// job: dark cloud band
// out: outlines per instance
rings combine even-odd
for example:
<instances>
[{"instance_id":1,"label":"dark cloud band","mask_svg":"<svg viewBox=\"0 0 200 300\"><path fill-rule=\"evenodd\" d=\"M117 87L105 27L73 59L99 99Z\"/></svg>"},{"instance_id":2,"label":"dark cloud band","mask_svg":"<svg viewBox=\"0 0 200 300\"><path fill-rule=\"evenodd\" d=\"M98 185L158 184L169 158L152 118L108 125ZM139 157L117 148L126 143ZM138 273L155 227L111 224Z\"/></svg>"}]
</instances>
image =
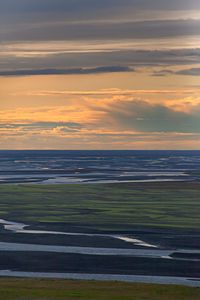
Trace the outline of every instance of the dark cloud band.
<instances>
[{"instance_id":1,"label":"dark cloud band","mask_svg":"<svg viewBox=\"0 0 200 300\"><path fill-rule=\"evenodd\" d=\"M8 25L8 31L7 29L0 31L0 39L3 41L40 41L63 40L110 40L115 39L119 40L130 39L155 39L171 37L196 36L200 35L200 20L155 20L157 21L129 22L100 22L95 22L92 24L82 23L84 24L70 24L63 22L61 25L53 22L46 24L42 22L37 24L29 22L23 26L19 23Z\"/></svg>"},{"instance_id":2,"label":"dark cloud band","mask_svg":"<svg viewBox=\"0 0 200 300\"><path fill-rule=\"evenodd\" d=\"M61 69L29 69L13 70L7 71L9 70L1 71L0 72L0 76L26 76L47 75L79 75L107 73L129 72L133 72L134 70L133 68L120 66L102 66L104 67L90 68L81 68Z\"/></svg>"},{"instance_id":3,"label":"dark cloud band","mask_svg":"<svg viewBox=\"0 0 200 300\"><path fill-rule=\"evenodd\" d=\"M57 12L67 11L72 14L79 12L85 13L83 12L104 11L109 10L111 7L114 11L120 8L132 7L138 10L151 10L149 9L158 10L181 10L200 9L200 5L199 1L195 0L169 0L167 1L153 0L100 0L63 0L26 0L8 0L0 2L0 8L2 13L17 12Z\"/></svg>"}]
</instances>

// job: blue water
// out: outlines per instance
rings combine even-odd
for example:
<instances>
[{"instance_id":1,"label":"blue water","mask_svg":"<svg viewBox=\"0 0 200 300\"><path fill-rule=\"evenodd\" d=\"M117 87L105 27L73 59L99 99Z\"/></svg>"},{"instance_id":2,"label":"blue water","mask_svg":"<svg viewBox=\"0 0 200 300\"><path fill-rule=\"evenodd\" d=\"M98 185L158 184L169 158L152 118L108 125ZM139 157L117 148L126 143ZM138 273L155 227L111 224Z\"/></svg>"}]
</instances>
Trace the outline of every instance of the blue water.
<instances>
[{"instance_id":1,"label":"blue water","mask_svg":"<svg viewBox=\"0 0 200 300\"><path fill-rule=\"evenodd\" d=\"M59 183L95 183L102 182L113 183L117 182L158 181L199 181L200 177L200 151L109 151L50 151L0 151L0 183L46 183L50 184Z\"/></svg>"}]
</instances>

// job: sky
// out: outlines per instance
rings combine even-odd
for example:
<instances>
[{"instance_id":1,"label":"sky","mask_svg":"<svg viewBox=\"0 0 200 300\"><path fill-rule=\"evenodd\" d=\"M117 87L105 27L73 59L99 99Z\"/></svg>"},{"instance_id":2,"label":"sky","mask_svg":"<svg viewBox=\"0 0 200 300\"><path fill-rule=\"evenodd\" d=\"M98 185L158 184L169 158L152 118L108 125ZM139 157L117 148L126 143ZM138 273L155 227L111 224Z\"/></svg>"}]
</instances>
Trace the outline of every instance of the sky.
<instances>
[{"instance_id":1,"label":"sky","mask_svg":"<svg viewBox=\"0 0 200 300\"><path fill-rule=\"evenodd\" d=\"M200 149L200 0L194 0L51 0L0 0L0 149L161 149Z\"/></svg>"}]
</instances>

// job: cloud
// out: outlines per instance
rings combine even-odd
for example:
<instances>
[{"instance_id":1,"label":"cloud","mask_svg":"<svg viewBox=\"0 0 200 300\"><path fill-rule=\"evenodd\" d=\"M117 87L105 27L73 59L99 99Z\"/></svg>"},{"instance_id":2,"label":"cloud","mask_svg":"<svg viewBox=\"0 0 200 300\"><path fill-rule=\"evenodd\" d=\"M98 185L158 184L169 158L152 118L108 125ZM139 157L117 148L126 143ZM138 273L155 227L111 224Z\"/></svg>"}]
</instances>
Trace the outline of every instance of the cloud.
<instances>
[{"instance_id":1,"label":"cloud","mask_svg":"<svg viewBox=\"0 0 200 300\"><path fill-rule=\"evenodd\" d=\"M0 128L1 137L0 144L0 149L73 149L113 149L164 149L162 150L171 149L199 149L200 145L200 134L188 133L183 133L181 134L177 132L167 133L148 133L148 134L141 132L136 133L132 132L119 133L105 132L72 132L64 132L58 129L50 131L43 131L32 133L20 131L18 132L11 132L7 131L7 134L3 134Z\"/></svg>"},{"instance_id":2,"label":"cloud","mask_svg":"<svg viewBox=\"0 0 200 300\"><path fill-rule=\"evenodd\" d=\"M97 22L91 25L86 23L80 24L65 24L67 23L59 24L49 23L45 25L36 27L36 26L21 26L18 29L18 25L9 29L0 31L0 37L2 41L39 41L62 40L103 40L107 41L113 39L117 40L134 39L155 39L171 37L177 37L198 36L200 31L200 19L181 19L179 20L167 20L139 21L137 22L133 21L113 22L115 23L103 22Z\"/></svg>"},{"instance_id":3,"label":"cloud","mask_svg":"<svg viewBox=\"0 0 200 300\"><path fill-rule=\"evenodd\" d=\"M173 108L173 104L170 106L158 104L152 104L148 101L132 99L120 101L120 100L115 101L114 106L113 104L103 108L107 113L103 119L104 124L106 121L110 124L114 124L118 128L129 129L133 129L137 131L150 132L186 132L200 133L200 105L198 104L190 109L186 112ZM190 105L188 102L188 106Z\"/></svg>"},{"instance_id":4,"label":"cloud","mask_svg":"<svg viewBox=\"0 0 200 300\"><path fill-rule=\"evenodd\" d=\"M143 95L143 99L134 98L131 94L123 95L117 95L113 96L108 94L105 98L101 98L100 101L96 101L92 95L91 98L83 98L79 104L74 101L65 106L45 107L39 110L35 108L28 108L12 110L5 110L0 113L1 123L1 128L15 130L20 128L24 128L28 131L38 132L41 130L51 130L54 128L66 128L67 131L81 131L85 130L95 132L99 130L117 132L131 131L138 132L169 132L192 133L200 133L200 100L187 97L181 100L168 100L162 104L154 102L150 100L145 100L146 94Z\"/></svg>"},{"instance_id":5,"label":"cloud","mask_svg":"<svg viewBox=\"0 0 200 300\"><path fill-rule=\"evenodd\" d=\"M123 8L127 11L127 10L134 9L138 12L138 11L151 10L158 10L156 11L165 10L169 11L172 10L184 10L188 11L189 10L200 9L200 3L196 0L190 0L189 2L186 0L170 0L166 1L154 0L139 0L100 0L102 1L94 0L84 0L84 2L81 0L57 0L55 3L55 0L29 0L29 3L25 0L9 0L0 2L0 7L2 14L14 13L18 13L25 12L23 13L44 12L65 12L69 15L74 15L80 12L87 16L93 12L98 10L102 14L112 9L115 13Z\"/></svg>"},{"instance_id":6,"label":"cloud","mask_svg":"<svg viewBox=\"0 0 200 300\"><path fill-rule=\"evenodd\" d=\"M40 109L32 108L27 108L12 110L2 110L0 114L0 133L1 135L0 148L4 148L5 143L8 148L12 145L15 148L36 148L73 149L109 148L113 149L134 148L152 149L177 148L185 148L189 142L188 147L197 148L200 131L200 101L194 102L188 98L182 101L177 108L173 102L162 104L155 103L153 104L148 100L134 98L130 95L122 96L112 96L108 94L107 96L97 103L93 97L85 99L77 108L75 103L64 106L44 107ZM186 106L187 110L181 110L182 105ZM147 93L143 95L147 98Z\"/></svg>"},{"instance_id":7,"label":"cloud","mask_svg":"<svg viewBox=\"0 0 200 300\"><path fill-rule=\"evenodd\" d=\"M168 70L163 70L157 71L152 74L154 76L161 76L174 75L178 75L195 76L200 76L200 68L191 68L187 69L183 69L178 71Z\"/></svg>"},{"instance_id":8,"label":"cloud","mask_svg":"<svg viewBox=\"0 0 200 300\"><path fill-rule=\"evenodd\" d=\"M45 122L39 121L41 122L33 122L25 123L27 122L4 123L0 123L0 130L1 128L10 129L18 129L20 128L24 130L33 130L50 129L60 127L65 128L66 131L74 131L78 130L83 127L82 126L80 123L70 122Z\"/></svg>"},{"instance_id":9,"label":"cloud","mask_svg":"<svg viewBox=\"0 0 200 300\"><path fill-rule=\"evenodd\" d=\"M154 76L159 77L163 77L169 75L173 75L177 73L175 72L174 71L165 69L166 70L162 70L156 71L151 75Z\"/></svg>"},{"instance_id":10,"label":"cloud","mask_svg":"<svg viewBox=\"0 0 200 300\"><path fill-rule=\"evenodd\" d=\"M91 90L82 91L72 90L48 90L32 91L24 93L15 93L14 95L24 96L28 97L29 96L45 96L43 97L50 96L73 96L86 97L84 96L93 97L105 97L119 96L122 98L123 96L130 97L130 96L134 97L135 95L143 97L144 95L149 97L151 95L155 96L156 95L168 95L172 96L172 95L177 97L178 95L182 97L185 95L189 95L196 94L197 90L193 88L194 89L188 89L188 88L180 91L180 89L157 89L153 90L145 89L147 90L133 89L127 89L109 88L111 89ZM193 97L192 100L194 100Z\"/></svg>"},{"instance_id":11,"label":"cloud","mask_svg":"<svg viewBox=\"0 0 200 300\"><path fill-rule=\"evenodd\" d=\"M176 72L176 74L181 75L197 76L200 76L200 68L193 68L189 69L186 69Z\"/></svg>"},{"instance_id":12,"label":"cloud","mask_svg":"<svg viewBox=\"0 0 200 300\"><path fill-rule=\"evenodd\" d=\"M132 72L135 70L134 69L130 67L118 66L101 66L103 67L89 68L84 68L56 69L28 69L14 70L10 70L0 71L0 76L25 76L44 75L79 75L92 74L109 73L128 72Z\"/></svg>"},{"instance_id":13,"label":"cloud","mask_svg":"<svg viewBox=\"0 0 200 300\"><path fill-rule=\"evenodd\" d=\"M111 72L125 72L134 71L134 68L142 67L169 66L175 65L179 66L199 64L200 48L194 49L149 50L130 50L120 49L120 47L134 47L134 43L122 44L109 43L109 45L90 44L85 42L84 44L79 43L75 45L66 42L55 45L55 42L43 43L12 44L2 45L0 55L0 72L1 76L17 75L21 75L28 72L30 75L36 73L53 74L93 74ZM156 76L162 76L171 71L162 70L153 74ZM64 49L70 49L71 53L64 53ZM76 52L77 49L85 51L81 53Z\"/></svg>"}]
</instances>

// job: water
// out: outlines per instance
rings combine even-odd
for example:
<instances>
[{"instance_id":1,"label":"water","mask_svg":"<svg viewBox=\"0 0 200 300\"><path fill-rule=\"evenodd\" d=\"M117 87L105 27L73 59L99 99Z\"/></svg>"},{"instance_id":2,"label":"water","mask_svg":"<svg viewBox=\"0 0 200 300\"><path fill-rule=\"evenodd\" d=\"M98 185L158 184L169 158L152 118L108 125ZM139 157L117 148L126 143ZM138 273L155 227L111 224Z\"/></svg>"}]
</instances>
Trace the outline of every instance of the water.
<instances>
[{"instance_id":1,"label":"water","mask_svg":"<svg viewBox=\"0 0 200 300\"><path fill-rule=\"evenodd\" d=\"M38 272L24 272L8 270L0 270L0 276L7 277L11 277L34 278L49 278L81 280L86 280L109 281L114 281L133 282L142 283L161 284L165 284L182 285L194 287L200 287L200 282L198 278L175 277L164 276L160 276L128 275L124 275L102 274L98 274L76 273L60 273Z\"/></svg>"},{"instance_id":2,"label":"water","mask_svg":"<svg viewBox=\"0 0 200 300\"><path fill-rule=\"evenodd\" d=\"M158 258L167 257L174 252L172 250L142 249L128 249L108 248L86 247L64 246L48 245L26 244L14 243L0 242L0 251L9 251L18 252L24 251L29 252L27 251L34 252L51 252L73 254L95 255L106 256L126 256L130 257L132 256L143 257ZM194 253L192 251L182 251L182 253ZM200 253L200 252L195 250L194 254L195 253Z\"/></svg>"},{"instance_id":3,"label":"water","mask_svg":"<svg viewBox=\"0 0 200 300\"><path fill-rule=\"evenodd\" d=\"M198 181L200 178L200 151L108 151L53 151L0 151L0 183L30 183L51 184L84 183L105 183L128 182L140 182L179 181Z\"/></svg>"},{"instance_id":4,"label":"water","mask_svg":"<svg viewBox=\"0 0 200 300\"><path fill-rule=\"evenodd\" d=\"M151 244L135 238L128 237L124 235L104 234L92 234L86 233L62 232L42 230L33 230L27 229L29 230L23 229L29 226L28 225L21 223L14 222L10 221L7 221L3 219L0 219L0 224L3 224L5 230L7 230L16 233L36 234L46 234L74 236L78 236L95 237L101 238L102 237L118 239L138 246L148 247L153 248L157 248L157 246Z\"/></svg>"}]
</instances>

